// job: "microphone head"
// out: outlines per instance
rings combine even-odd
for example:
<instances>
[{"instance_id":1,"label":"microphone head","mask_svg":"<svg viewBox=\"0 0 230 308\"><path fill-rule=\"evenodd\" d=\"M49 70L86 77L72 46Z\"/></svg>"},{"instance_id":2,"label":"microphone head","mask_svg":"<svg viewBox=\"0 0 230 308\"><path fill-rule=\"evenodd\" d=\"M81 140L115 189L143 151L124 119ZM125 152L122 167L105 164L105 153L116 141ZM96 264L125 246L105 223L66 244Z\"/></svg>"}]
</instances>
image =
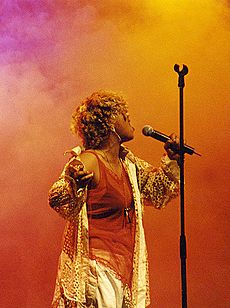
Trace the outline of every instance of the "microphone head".
<instances>
[{"instance_id":1,"label":"microphone head","mask_svg":"<svg viewBox=\"0 0 230 308\"><path fill-rule=\"evenodd\" d=\"M152 132L153 132L153 128L149 125L145 125L142 130L143 135L147 136L151 136Z\"/></svg>"}]
</instances>

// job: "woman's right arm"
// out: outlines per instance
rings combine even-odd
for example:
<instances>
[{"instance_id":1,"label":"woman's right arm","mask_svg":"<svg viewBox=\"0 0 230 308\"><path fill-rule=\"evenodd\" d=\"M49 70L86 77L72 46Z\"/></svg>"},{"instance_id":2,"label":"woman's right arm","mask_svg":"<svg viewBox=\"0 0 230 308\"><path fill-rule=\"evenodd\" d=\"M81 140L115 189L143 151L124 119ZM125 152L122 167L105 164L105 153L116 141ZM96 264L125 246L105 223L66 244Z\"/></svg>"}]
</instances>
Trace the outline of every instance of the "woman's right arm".
<instances>
[{"instance_id":1,"label":"woman's right arm","mask_svg":"<svg viewBox=\"0 0 230 308\"><path fill-rule=\"evenodd\" d=\"M49 202L50 206L60 214L64 219L71 220L75 219L79 213L83 205L86 201L87 191L88 184L94 180L94 171L88 163L88 155L82 154L84 155L80 155L80 159L75 157L72 157L65 167L59 179L54 183L49 191ZM92 171L85 171L90 170Z\"/></svg>"}]
</instances>

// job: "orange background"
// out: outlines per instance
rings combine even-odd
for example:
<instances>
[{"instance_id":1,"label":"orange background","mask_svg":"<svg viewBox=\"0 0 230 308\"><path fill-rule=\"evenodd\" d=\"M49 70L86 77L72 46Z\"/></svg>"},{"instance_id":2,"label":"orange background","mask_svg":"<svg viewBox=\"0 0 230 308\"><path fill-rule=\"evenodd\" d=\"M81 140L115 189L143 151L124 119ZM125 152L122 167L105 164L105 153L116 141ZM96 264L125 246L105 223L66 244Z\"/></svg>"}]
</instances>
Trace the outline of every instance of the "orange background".
<instances>
[{"instance_id":1,"label":"orange background","mask_svg":"<svg viewBox=\"0 0 230 308\"><path fill-rule=\"evenodd\" d=\"M185 141L201 153L203 157L187 156L185 168L186 193L186 230L188 250L187 268L188 292L188 308L230 308L229 283L229 168L230 38L230 1L203 0L171 1L152 0L62 1L1 1L0 55L1 147L1 222L0 226L1 264L1 306L9 308L18 307L42 308L49 307L52 298L64 223L47 205L47 193L50 186L58 177L66 158L61 154L79 142L69 131L69 121L72 112L81 99L98 89L110 89L124 93L129 103L132 122L136 129L135 140L129 143L130 148L138 155L157 166L163 151L162 144L142 135L141 130L145 124L151 124L156 129L165 133L178 132L178 99L177 76L173 69L175 63L188 65L190 73L186 76L185 99ZM147 207L145 215L145 224L150 262L151 307L168 308L180 307L181 297L180 285L179 230L179 200L177 199L161 212Z\"/></svg>"}]
</instances>

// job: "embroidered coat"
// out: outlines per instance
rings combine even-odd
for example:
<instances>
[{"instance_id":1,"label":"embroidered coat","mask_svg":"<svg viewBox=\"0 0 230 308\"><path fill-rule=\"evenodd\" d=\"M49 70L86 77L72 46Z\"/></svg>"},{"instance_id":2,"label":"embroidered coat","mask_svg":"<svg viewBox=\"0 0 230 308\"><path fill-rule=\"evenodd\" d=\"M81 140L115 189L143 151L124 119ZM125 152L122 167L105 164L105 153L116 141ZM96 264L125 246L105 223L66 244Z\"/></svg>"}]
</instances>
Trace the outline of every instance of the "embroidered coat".
<instances>
[{"instance_id":1,"label":"embroidered coat","mask_svg":"<svg viewBox=\"0 0 230 308\"><path fill-rule=\"evenodd\" d=\"M87 210L87 187L78 189L77 185L74 179L67 175L66 171L70 163L76 160L81 164L79 156L81 152L81 147L76 147L70 152L74 155L65 166L60 178L54 183L49 192L49 204L55 210L67 221L64 233L62 250L59 260L59 264L55 290L52 306L53 308L66 307L64 308L81 307L89 307L86 303L86 298L90 292L88 280L89 278L89 246ZM165 206L170 200L178 195L179 189L179 169L176 161L170 160L167 156L163 156L160 167L156 169L146 162L136 157L126 148L122 147L121 156L125 169L128 174L132 188L136 219L135 240L133 262L133 272L132 287L125 286L124 298L127 308L146 307L150 304L149 288L148 263L144 231L143 226L143 201L146 200L152 203L154 207L159 209Z\"/></svg>"}]
</instances>

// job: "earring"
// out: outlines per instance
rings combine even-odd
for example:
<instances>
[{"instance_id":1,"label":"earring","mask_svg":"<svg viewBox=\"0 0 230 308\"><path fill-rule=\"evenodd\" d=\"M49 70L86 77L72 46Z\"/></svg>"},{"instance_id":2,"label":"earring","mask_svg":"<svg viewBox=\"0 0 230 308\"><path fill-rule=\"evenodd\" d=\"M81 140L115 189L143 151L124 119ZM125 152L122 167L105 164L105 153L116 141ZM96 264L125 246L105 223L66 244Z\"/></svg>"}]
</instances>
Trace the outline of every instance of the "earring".
<instances>
[{"instance_id":1,"label":"earring","mask_svg":"<svg viewBox=\"0 0 230 308\"><path fill-rule=\"evenodd\" d=\"M121 137L119 135L116 131L115 127L113 126L111 129L112 131L117 137L120 143L121 140Z\"/></svg>"}]
</instances>

